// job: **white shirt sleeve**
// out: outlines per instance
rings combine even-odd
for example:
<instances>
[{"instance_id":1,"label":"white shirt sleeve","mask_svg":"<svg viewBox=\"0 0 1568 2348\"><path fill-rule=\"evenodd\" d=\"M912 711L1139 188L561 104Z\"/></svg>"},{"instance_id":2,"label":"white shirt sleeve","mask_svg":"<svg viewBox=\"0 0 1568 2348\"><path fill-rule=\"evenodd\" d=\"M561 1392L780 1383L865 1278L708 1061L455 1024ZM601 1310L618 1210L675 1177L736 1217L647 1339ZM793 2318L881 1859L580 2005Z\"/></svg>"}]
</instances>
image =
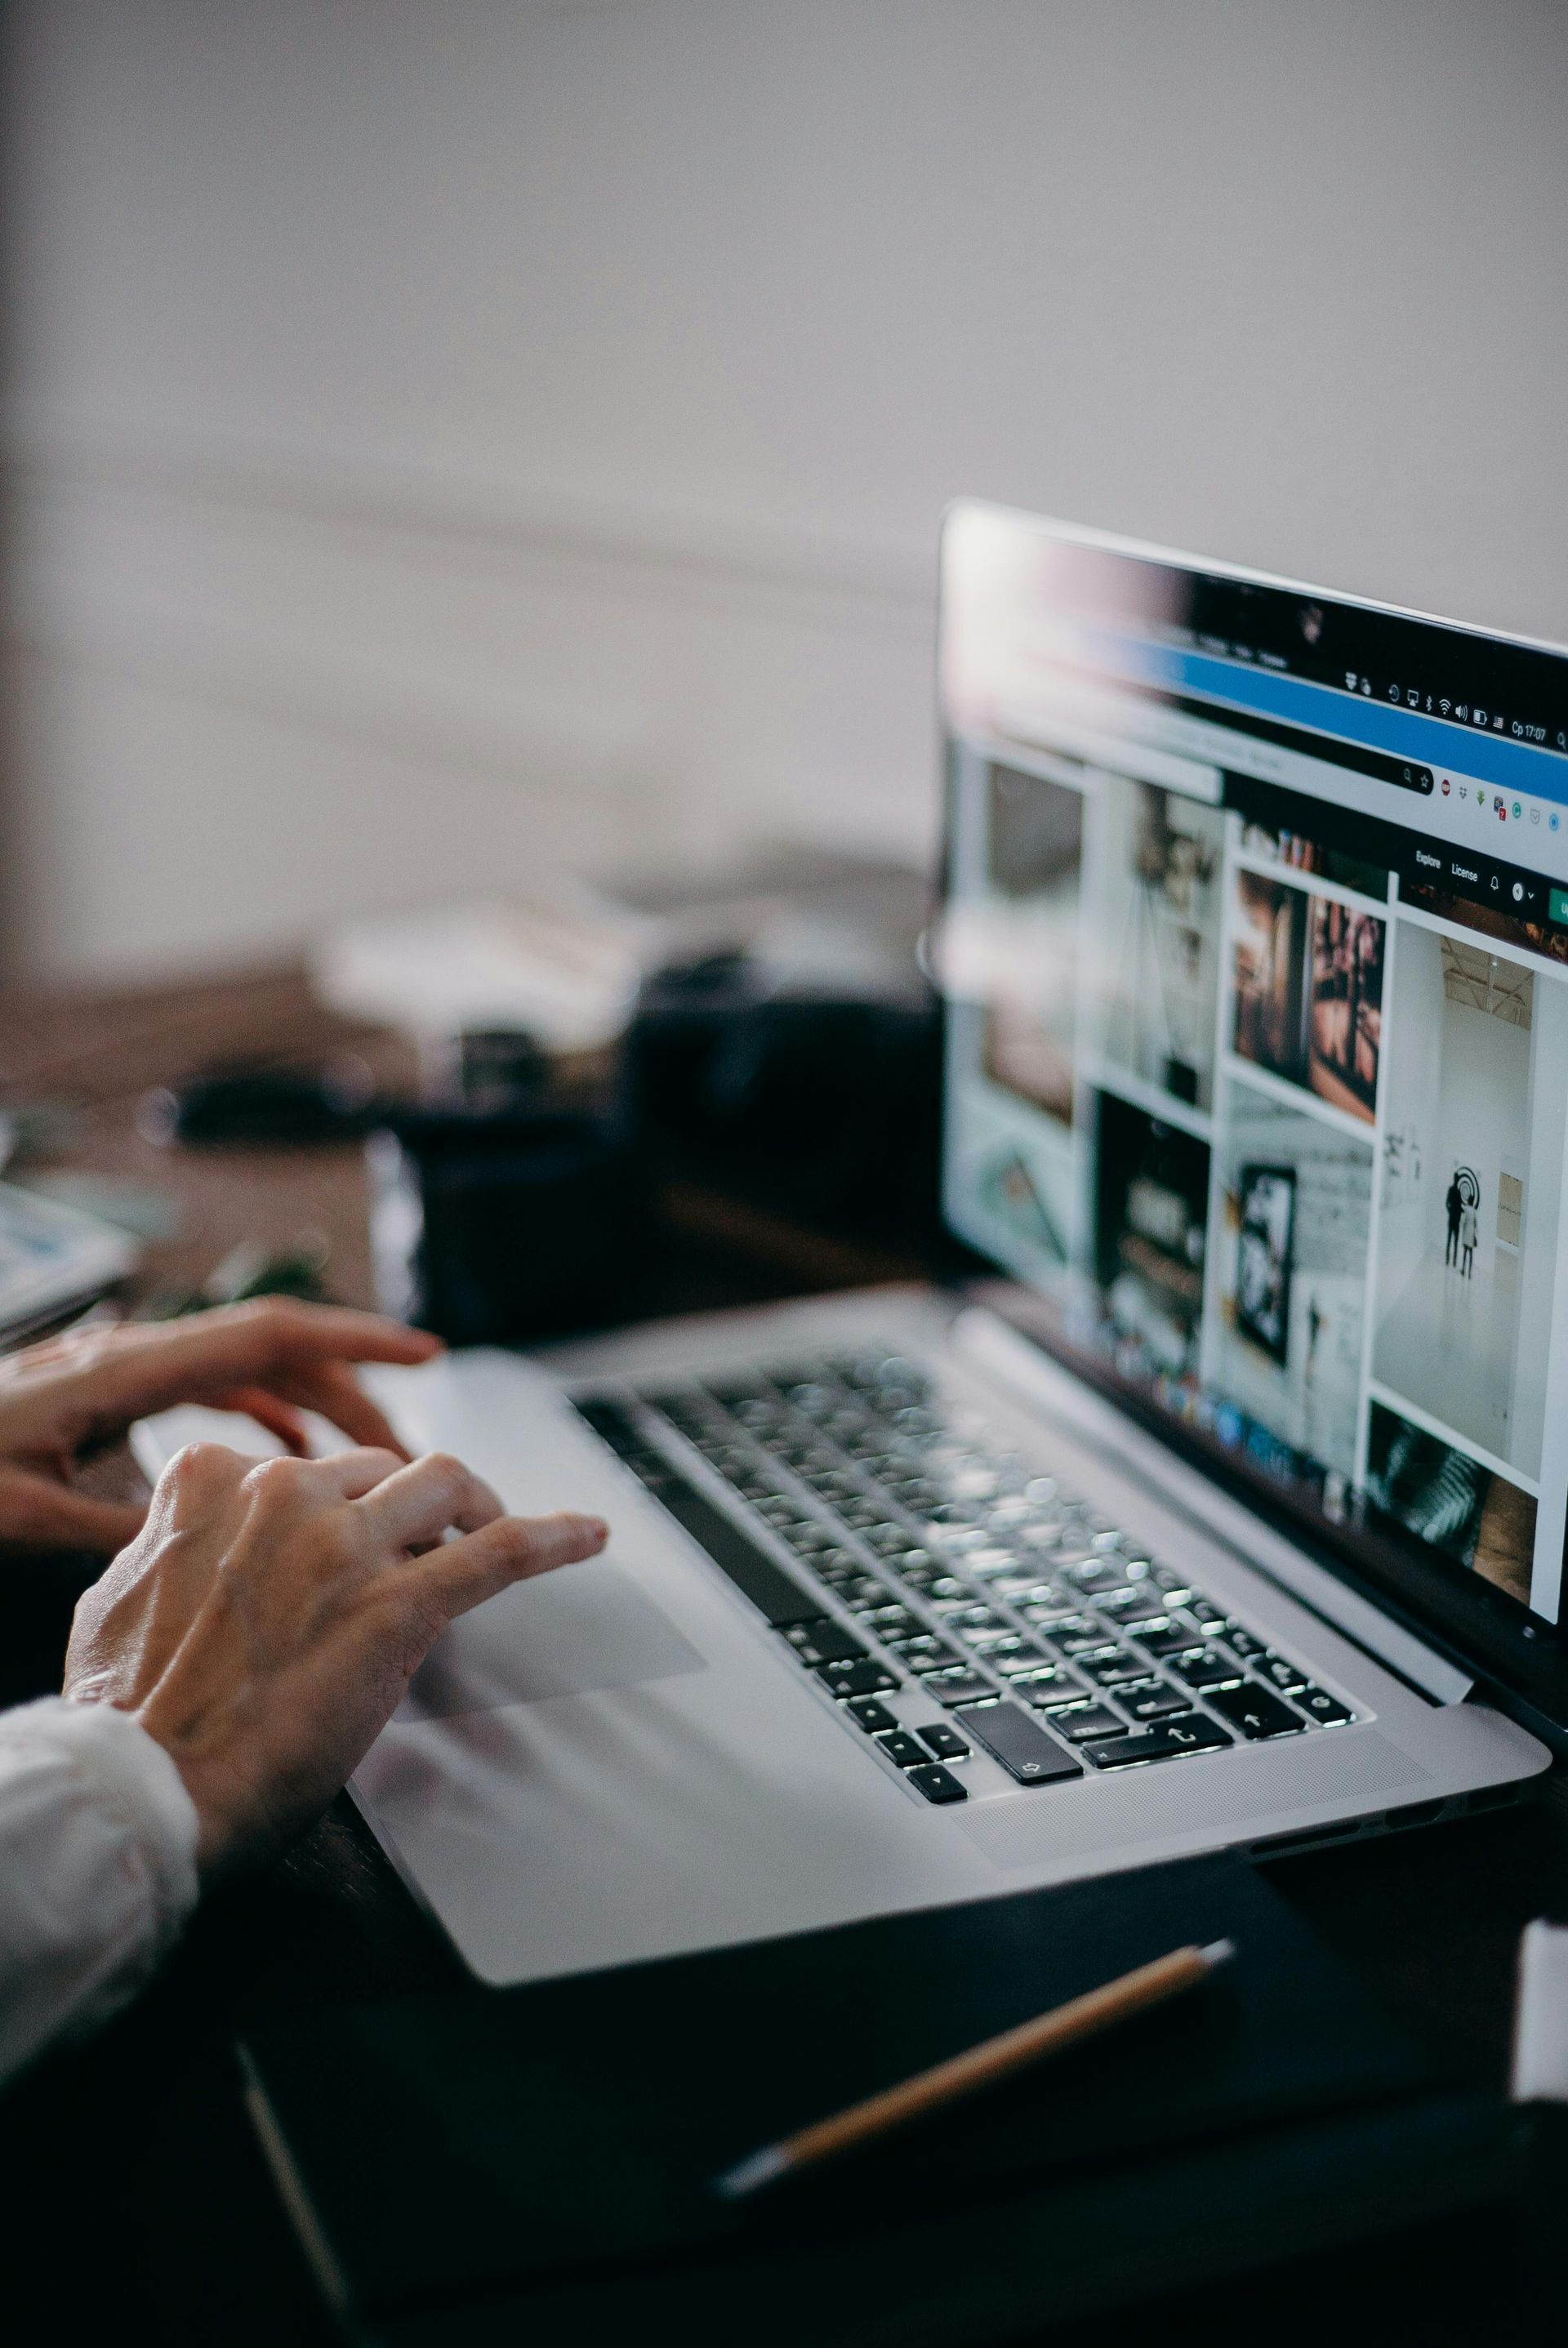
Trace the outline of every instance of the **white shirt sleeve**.
<instances>
[{"instance_id":1,"label":"white shirt sleeve","mask_svg":"<svg viewBox=\"0 0 1568 2348\"><path fill-rule=\"evenodd\" d=\"M178 1936L197 1898L197 1815L172 1759L129 1715L106 1704L50 1698L0 1713L0 2079L5 2079L62 2032L85 2032L106 2019L141 1987Z\"/></svg>"}]
</instances>

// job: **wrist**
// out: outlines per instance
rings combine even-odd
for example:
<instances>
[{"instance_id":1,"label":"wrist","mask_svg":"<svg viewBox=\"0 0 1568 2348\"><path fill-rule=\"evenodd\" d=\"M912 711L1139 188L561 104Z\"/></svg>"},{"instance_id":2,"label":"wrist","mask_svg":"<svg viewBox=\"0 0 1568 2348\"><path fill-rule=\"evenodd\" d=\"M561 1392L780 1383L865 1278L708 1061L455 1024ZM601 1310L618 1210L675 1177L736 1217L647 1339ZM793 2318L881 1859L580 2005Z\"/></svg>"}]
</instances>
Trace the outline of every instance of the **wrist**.
<instances>
[{"instance_id":1,"label":"wrist","mask_svg":"<svg viewBox=\"0 0 1568 2348\"><path fill-rule=\"evenodd\" d=\"M195 1822L194 1862L204 1884L231 1870L242 1854L246 1839L242 1822L242 1808L232 1775L218 1754L202 1749L202 1742L169 1717L154 1697L137 1710L132 1717L170 1760L193 1811Z\"/></svg>"}]
</instances>

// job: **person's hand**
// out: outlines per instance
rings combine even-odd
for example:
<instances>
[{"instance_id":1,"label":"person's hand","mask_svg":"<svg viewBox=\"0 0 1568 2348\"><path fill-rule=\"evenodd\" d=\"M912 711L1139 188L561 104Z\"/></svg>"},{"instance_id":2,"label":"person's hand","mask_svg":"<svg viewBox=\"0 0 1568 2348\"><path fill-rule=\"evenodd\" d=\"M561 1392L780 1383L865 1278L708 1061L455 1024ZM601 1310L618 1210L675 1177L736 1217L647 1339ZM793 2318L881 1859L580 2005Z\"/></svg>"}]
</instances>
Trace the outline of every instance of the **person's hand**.
<instances>
[{"instance_id":1,"label":"person's hand","mask_svg":"<svg viewBox=\"0 0 1568 2348\"><path fill-rule=\"evenodd\" d=\"M361 1449L324 1461L250 1461L218 1445L193 1445L171 1460L157 1484L144 1529L78 1603L67 1659L64 1694L129 1709L173 1757L199 1814L198 1863L207 1874L281 1848L312 1821L341 1787L399 1703L413 1672L448 1622L513 1582L597 1553L607 1537L601 1519L564 1513L529 1521L504 1515L494 1494L455 1458L432 1454L409 1466L387 1450Z\"/></svg>"},{"instance_id":2,"label":"person's hand","mask_svg":"<svg viewBox=\"0 0 1568 2348\"><path fill-rule=\"evenodd\" d=\"M0 1357L0 1549L113 1553L138 1534L146 1514L143 1506L97 1498L73 1489L68 1479L80 1454L121 1436L135 1419L179 1404L198 1403L249 1414L296 1452L304 1447L301 1409L318 1411L356 1443L403 1453L391 1426L357 1385L351 1365L357 1361L417 1365L441 1350L438 1339L368 1314L279 1298L259 1300L170 1323L88 1328Z\"/></svg>"}]
</instances>

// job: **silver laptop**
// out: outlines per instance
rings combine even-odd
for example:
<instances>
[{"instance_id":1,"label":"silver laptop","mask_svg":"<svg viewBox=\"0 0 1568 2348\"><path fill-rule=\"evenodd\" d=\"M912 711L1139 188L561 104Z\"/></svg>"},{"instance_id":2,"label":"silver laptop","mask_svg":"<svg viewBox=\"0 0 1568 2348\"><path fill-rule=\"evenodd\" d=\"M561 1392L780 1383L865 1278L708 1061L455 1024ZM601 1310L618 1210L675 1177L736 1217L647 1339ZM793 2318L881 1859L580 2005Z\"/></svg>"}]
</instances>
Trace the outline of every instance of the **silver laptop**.
<instances>
[{"instance_id":1,"label":"silver laptop","mask_svg":"<svg viewBox=\"0 0 1568 2348\"><path fill-rule=\"evenodd\" d=\"M1568 1673L1557 1634L1568 1489L1568 1233L1560 1230L1568 1070L1568 661L1563 654L964 503L943 535L941 677L948 788L944 891L929 955L946 1008L944 1213L976 1261L965 1292L890 1290L656 1327L534 1358L476 1353L377 1383L409 1442L457 1449L518 1509L598 1509L614 1529L603 1558L515 1590L453 1628L356 1776L354 1797L405 1878L485 1981L509 1983L985 1896L1231 1846L1267 1854L1411 1827L1513 1799L1568 1720ZM153 1460L191 1428L178 1416L147 1434Z\"/></svg>"}]
</instances>

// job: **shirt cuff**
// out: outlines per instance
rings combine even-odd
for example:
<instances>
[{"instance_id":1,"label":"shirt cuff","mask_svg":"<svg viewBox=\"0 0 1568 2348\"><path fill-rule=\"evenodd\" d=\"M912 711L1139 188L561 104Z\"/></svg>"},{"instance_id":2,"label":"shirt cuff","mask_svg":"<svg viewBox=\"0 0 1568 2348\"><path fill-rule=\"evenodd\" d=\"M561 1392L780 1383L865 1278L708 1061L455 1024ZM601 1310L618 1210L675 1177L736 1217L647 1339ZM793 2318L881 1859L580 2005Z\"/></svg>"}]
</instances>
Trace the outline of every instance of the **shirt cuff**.
<instances>
[{"instance_id":1,"label":"shirt cuff","mask_svg":"<svg viewBox=\"0 0 1568 2348\"><path fill-rule=\"evenodd\" d=\"M0 1717L0 1738L13 1728L35 1746L46 1742L90 1784L104 1810L124 1821L144 1866L150 1897L145 1956L149 1972L174 1942L196 1903L199 1888L196 1863L199 1821L194 1806L170 1755L129 1714L108 1704L54 1697L20 1706Z\"/></svg>"}]
</instances>

